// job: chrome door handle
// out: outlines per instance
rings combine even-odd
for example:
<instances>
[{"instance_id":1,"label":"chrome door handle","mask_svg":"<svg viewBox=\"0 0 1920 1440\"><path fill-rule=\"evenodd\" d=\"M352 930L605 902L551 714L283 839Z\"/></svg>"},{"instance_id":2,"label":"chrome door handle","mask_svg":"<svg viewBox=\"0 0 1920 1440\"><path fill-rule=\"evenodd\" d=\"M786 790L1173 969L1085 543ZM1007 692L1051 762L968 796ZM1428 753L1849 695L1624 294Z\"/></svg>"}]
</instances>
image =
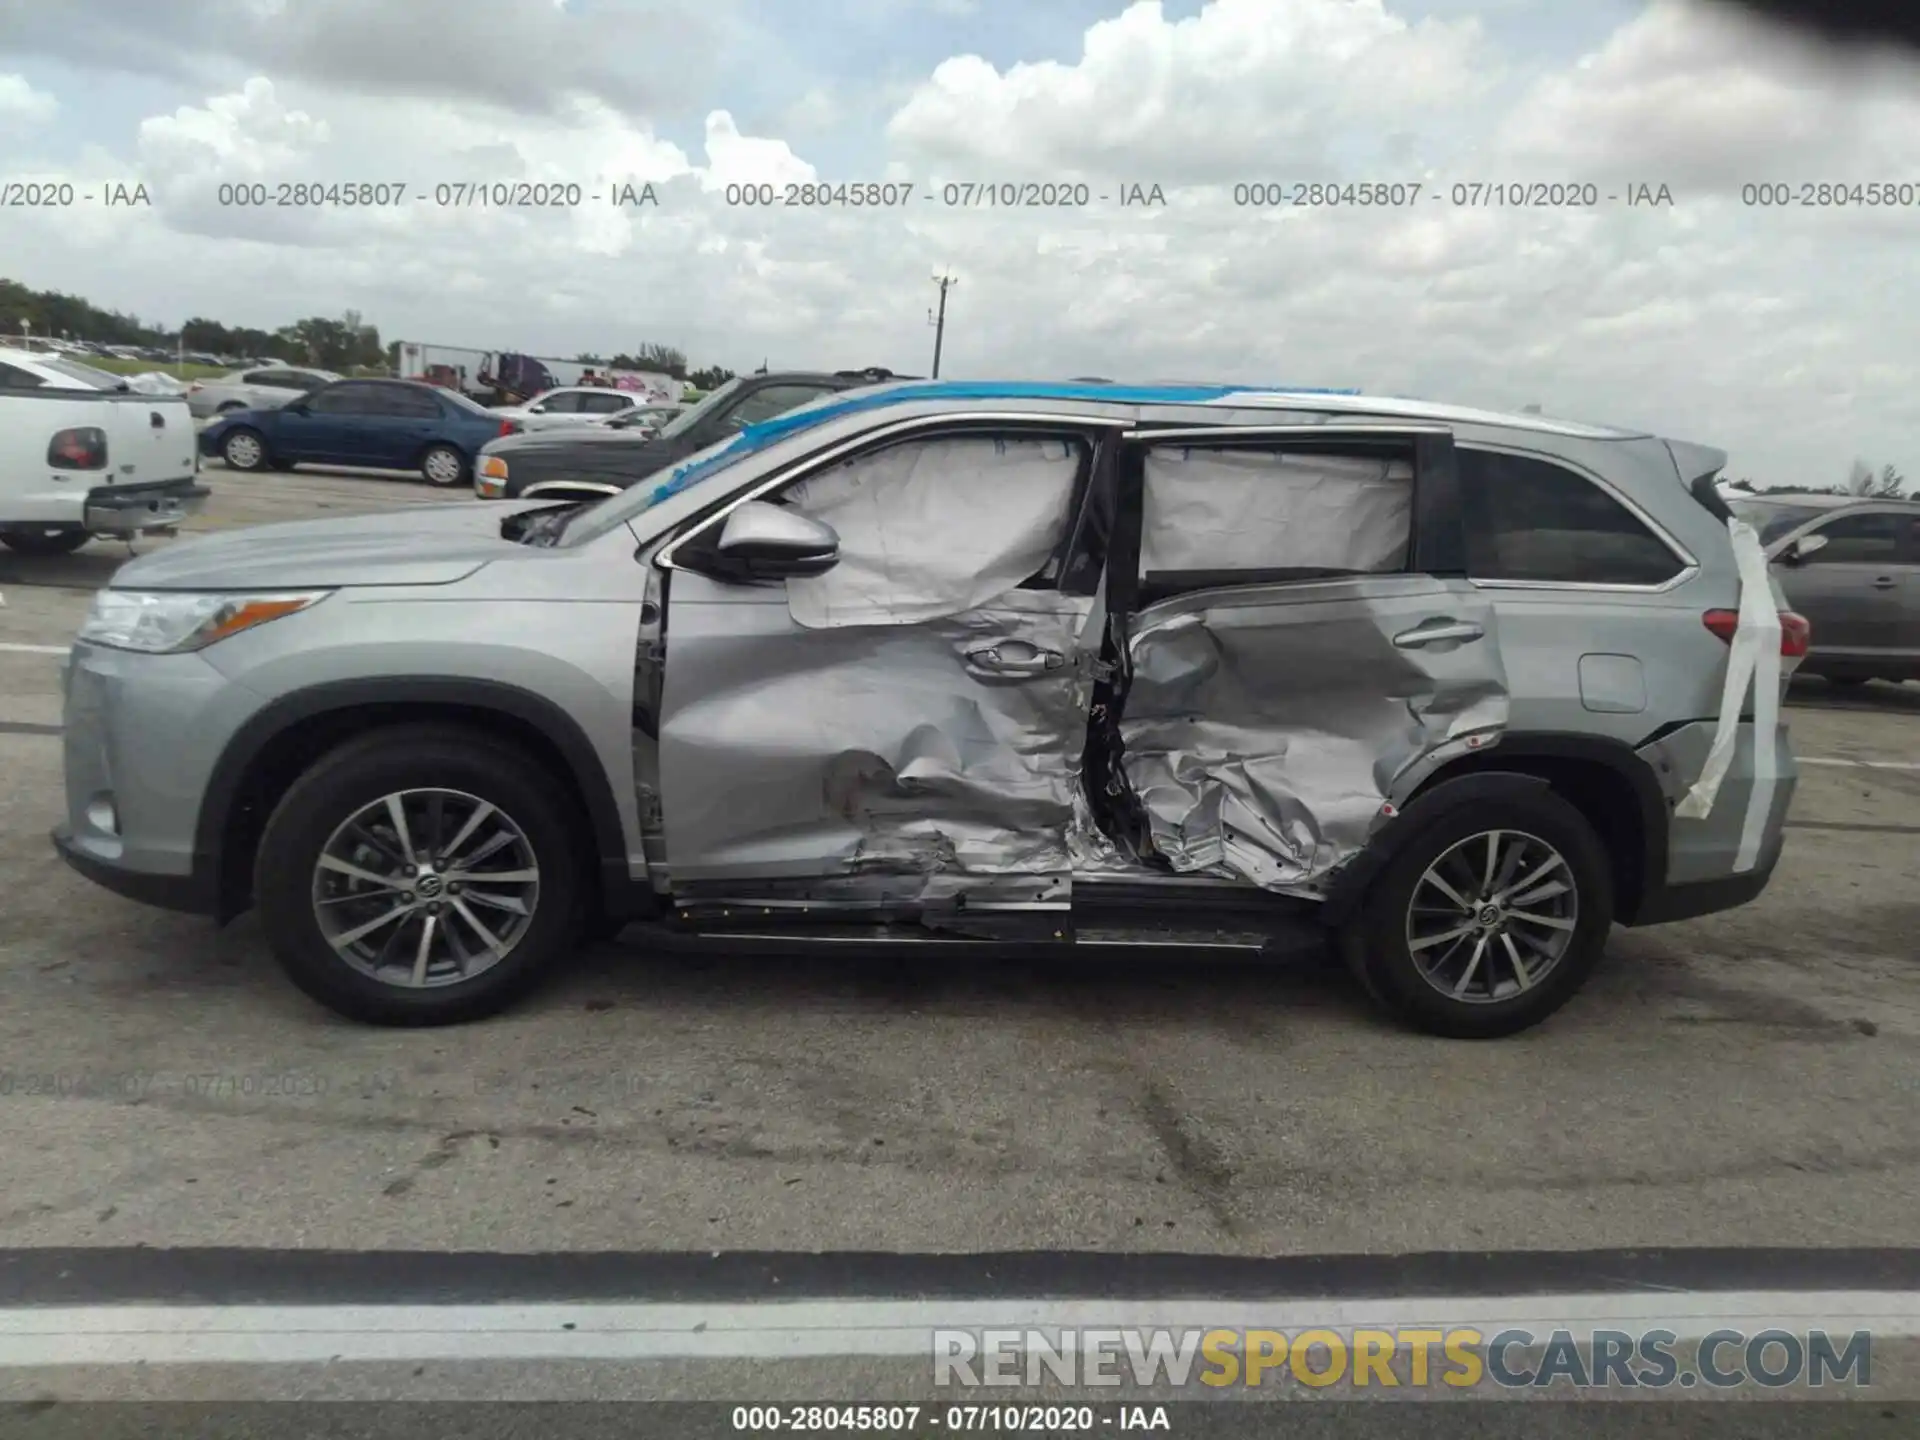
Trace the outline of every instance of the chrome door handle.
<instances>
[{"instance_id":1,"label":"chrome door handle","mask_svg":"<svg viewBox=\"0 0 1920 1440\"><path fill-rule=\"evenodd\" d=\"M1887 576L1881 576L1876 578L1871 582L1872 588L1885 590L1895 588L1899 582L1895 577Z\"/></svg>"},{"instance_id":2,"label":"chrome door handle","mask_svg":"<svg viewBox=\"0 0 1920 1440\"><path fill-rule=\"evenodd\" d=\"M967 661L976 668L996 674L1012 676L1033 676L1064 668L1065 656L1059 652L1043 649L1021 641L1007 641L995 646L968 652Z\"/></svg>"},{"instance_id":3,"label":"chrome door handle","mask_svg":"<svg viewBox=\"0 0 1920 1440\"><path fill-rule=\"evenodd\" d=\"M1438 622L1416 627L1393 636L1394 645L1404 649L1417 648L1444 642L1465 642L1479 640L1486 634L1483 626L1469 622Z\"/></svg>"}]
</instances>

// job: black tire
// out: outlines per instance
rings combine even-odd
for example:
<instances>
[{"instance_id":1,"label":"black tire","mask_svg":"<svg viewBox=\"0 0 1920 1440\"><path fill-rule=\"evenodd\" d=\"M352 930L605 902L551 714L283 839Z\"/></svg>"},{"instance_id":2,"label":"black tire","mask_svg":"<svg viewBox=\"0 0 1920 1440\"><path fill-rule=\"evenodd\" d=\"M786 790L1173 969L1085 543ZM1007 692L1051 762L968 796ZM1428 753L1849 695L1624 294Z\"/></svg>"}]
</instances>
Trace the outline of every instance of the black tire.
<instances>
[{"instance_id":1,"label":"black tire","mask_svg":"<svg viewBox=\"0 0 1920 1440\"><path fill-rule=\"evenodd\" d=\"M54 556L74 553L86 545L91 537L85 531L51 530L41 531L13 531L0 534L0 543L21 554L37 556Z\"/></svg>"},{"instance_id":2,"label":"black tire","mask_svg":"<svg viewBox=\"0 0 1920 1440\"><path fill-rule=\"evenodd\" d=\"M221 441L222 458L228 468L243 472L260 472L271 468L272 463L266 438L261 432L250 427L235 427Z\"/></svg>"},{"instance_id":3,"label":"black tire","mask_svg":"<svg viewBox=\"0 0 1920 1440\"><path fill-rule=\"evenodd\" d=\"M470 471L466 456L452 445L437 444L429 447L422 455L419 467L423 480L437 488L453 488L470 480Z\"/></svg>"},{"instance_id":4,"label":"black tire","mask_svg":"<svg viewBox=\"0 0 1920 1440\"><path fill-rule=\"evenodd\" d=\"M1603 846L1583 815L1564 799L1544 789L1537 794L1496 797L1446 813L1406 841L1372 884L1356 918L1343 929L1337 941L1349 969L1374 1001L1400 1021L1426 1033L1459 1039L1489 1039L1511 1035L1540 1023L1577 994L1601 956L1613 922L1614 899L1611 867ZM1556 961L1527 987L1505 997L1470 1000L1456 998L1425 978L1409 940L1409 911L1426 870L1463 841L1495 831L1518 832L1549 845L1564 860L1577 905L1568 942ZM1510 974L1503 952L1489 944L1488 955Z\"/></svg>"},{"instance_id":5,"label":"black tire","mask_svg":"<svg viewBox=\"0 0 1920 1440\"><path fill-rule=\"evenodd\" d=\"M226 414L248 408L243 402L229 401L221 404L217 407L216 414Z\"/></svg>"},{"instance_id":6,"label":"black tire","mask_svg":"<svg viewBox=\"0 0 1920 1440\"><path fill-rule=\"evenodd\" d=\"M346 744L325 756L292 785L268 821L256 858L255 891L264 930L276 957L296 985L316 1001L351 1019L378 1025L421 1027L473 1021L504 1010L555 971L577 946L583 847L578 820L559 780L524 750L482 733L450 726L412 725L383 730ZM378 980L342 959L322 931L314 903L314 877L327 840L351 815L391 793L422 789L457 791L488 802L513 821L528 842L539 871L539 889L526 930L501 959L468 978L421 988Z\"/></svg>"}]
</instances>

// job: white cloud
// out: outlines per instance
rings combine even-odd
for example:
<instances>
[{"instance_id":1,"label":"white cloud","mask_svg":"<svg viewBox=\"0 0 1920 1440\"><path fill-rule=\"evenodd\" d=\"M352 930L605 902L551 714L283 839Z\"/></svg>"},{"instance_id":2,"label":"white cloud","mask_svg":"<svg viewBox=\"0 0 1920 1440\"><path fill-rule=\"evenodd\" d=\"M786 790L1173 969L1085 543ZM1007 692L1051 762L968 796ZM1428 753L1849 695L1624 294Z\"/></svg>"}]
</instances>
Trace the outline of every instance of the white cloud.
<instances>
[{"instance_id":1,"label":"white cloud","mask_svg":"<svg viewBox=\"0 0 1920 1440\"><path fill-rule=\"evenodd\" d=\"M10 130L22 131L50 123L58 111L58 103L51 94L37 90L22 76L17 74L0 74L0 134Z\"/></svg>"},{"instance_id":2,"label":"white cloud","mask_svg":"<svg viewBox=\"0 0 1920 1440\"><path fill-rule=\"evenodd\" d=\"M1541 79L1502 125L1498 146L1515 160L1589 179L1655 179L1700 190L1736 191L1747 182L1886 178L1911 179L1920 167L1920 67L1810 45L1786 31L1756 26L1731 9L1658 0L1573 69Z\"/></svg>"},{"instance_id":3,"label":"white cloud","mask_svg":"<svg viewBox=\"0 0 1920 1440\"><path fill-rule=\"evenodd\" d=\"M1214 0L1196 16L1169 22L1159 0L1140 0L1088 30L1078 63L1019 63L1001 71L975 54L944 61L892 118L888 136L904 150L934 162L971 165L985 179L1065 172L1122 179L1177 175L1185 182L1245 180L1299 168L1324 169L1338 154L1334 138L1361 116L1372 126L1459 103L1480 88L1477 27L1470 23L1404 22L1377 0Z\"/></svg>"},{"instance_id":4,"label":"white cloud","mask_svg":"<svg viewBox=\"0 0 1920 1440\"><path fill-rule=\"evenodd\" d=\"M1910 68L1841 61L1688 5L1651 4L1580 61L1526 77L1507 72L1472 25L1411 24L1377 0L1219 0L1180 22L1140 3L1089 29L1071 63L950 57L900 92L880 148L861 119L884 89L771 104L744 92L719 105L635 107L637 79L526 63L511 92L403 93L375 74L343 92L327 54L300 52L183 96L108 152L9 162L14 173L144 179L157 200L152 212L89 210L1 217L10 274L148 316L208 315L260 326L353 307L394 337L561 354L673 342L701 363L926 367L933 272L955 269L943 368L952 374L1211 376L1295 384L1343 384L1632 423L1732 449L1735 470L1769 482L1839 480L1854 454L1920 471L1920 372L1909 341L1920 317L1919 210L1760 210L1740 204L1739 182L1754 178L1920 182L1920 80ZM940 179L1064 178L1080 172L1096 192L1133 177L1166 186L1166 208L953 209L928 187ZM1454 181L1667 182L1672 209L1540 210L1454 206ZM1422 198L1408 208L1235 207L1233 180L1314 178L1422 182ZM404 182L405 202L367 210L220 206L222 181ZM727 205L727 186L881 178L913 181L914 198L895 209ZM581 187L581 204L533 211L435 203L436 184L510 179ZM476 74L508 62L534 9L517 6ZM616 208L604 198L617 181L655 185L658 207ZM783 114L807 135L736 116Z\"/></svg>"}]
</instances>

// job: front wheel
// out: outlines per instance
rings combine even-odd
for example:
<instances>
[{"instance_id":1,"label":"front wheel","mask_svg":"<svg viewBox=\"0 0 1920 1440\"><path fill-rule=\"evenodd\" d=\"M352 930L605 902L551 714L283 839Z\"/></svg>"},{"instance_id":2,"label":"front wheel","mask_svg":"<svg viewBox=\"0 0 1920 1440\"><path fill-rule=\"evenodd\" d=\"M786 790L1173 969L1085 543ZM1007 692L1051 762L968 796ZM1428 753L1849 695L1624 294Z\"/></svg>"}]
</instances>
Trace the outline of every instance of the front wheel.
<instances>
[{"instance_id":1,"label":"front wheel","mask_svg":"<svg viewBox=\"0 0 1920 1440\"><path fill-rule=\"evenodd\" d=\"M532 756L484 734L449 727L408 726L366 736L327 755L290 787L266 826L256 861L256 895L266 937L290 979L311 997L348 1018L381 1025L426 1026L476 1020L504 1009L557 968L578 940L580 839L560 786Z\"/></svg>"},{"instance_id":2,"label":"front wheel","mask_svg":"<svg viewBox=\"0 0 1920 1440\"><path fill-rule=\"evenodd\" d=\"M1491 800L1447 814L1411 839L1384 868L1365 899L1362 915L1340 934L1341 953L1369 993L1388 1011L1419 1030L1454 1038L1498 1038L1529 1028L1559 1009L1580 989L1600 957L1613 921L1613 885L1607 856L1586 819L1564 799L1546 792Z\"/></svg>"},{"instance_id":3,"label":"front wheel","mask_svg":"<svg viewBox=\"0 0 1920 1440\"><path fill-rule=\"evenodd\" d=\"M19 553L36 556L54 556L74 553L84 546L91 537L84 531L51 528L46 530L22 530L0 533L0 543Z\"/></svg>"},{"instance_id":4,"label":"front wheel","mask_svg":"<svg viewBox=\"0 0 1920 1440\"><path fill-rule=\"evenodd\" d=\"M430 484L439 488L448 488L459 485L467 476L466 458L457 450L447 445L436 445L429 448L422 458L420 467L423 478Z\"/></svg>"}]
</instances>

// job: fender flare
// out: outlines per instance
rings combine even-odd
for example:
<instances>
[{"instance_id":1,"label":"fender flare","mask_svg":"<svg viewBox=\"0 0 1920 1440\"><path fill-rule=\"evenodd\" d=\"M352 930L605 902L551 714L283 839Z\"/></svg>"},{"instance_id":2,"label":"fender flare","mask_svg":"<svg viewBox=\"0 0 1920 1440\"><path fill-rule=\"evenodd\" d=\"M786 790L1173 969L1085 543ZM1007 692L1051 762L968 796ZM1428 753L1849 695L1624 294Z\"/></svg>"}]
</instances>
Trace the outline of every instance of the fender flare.
<instances>
[{"instance_id":1,"label":"fender flare","mask_svg":"<svg viewBox=\"0 0 1920 1440\"><path fill-rule=\"evenodd\" d=\"M204 792L195 831L193 871L217 891L224 872L226 839L244 780L267 746L292 726L324 715L350 712L370 705L421 704L453 707L509 717L537 730L559 752L584 802L602 886L610 904L634 885L628 873L626 840L612 786L587 735L576 720L558 705L534 692L498 681L464 677L408 676L335 681L314 685L277 698L251 717L229 741L216 762Z\"/></svg>"},{"instance_id":2,"label":"fender flare","mask_svg":"<svg viewBox=\"0 0 1920 1440\"><path fill-rule=\"evenodd\" d=\"M1333 877L1320 912L1326 924L1337 926L1352 918L1377 875L1418 831L1459 805L1515 793L1513 786L1525 787L1528 794L1550 785L1545 779L1522 770L1502 768L1505 761L1570 760L1601 766L1616 776L1632 795L1642 834L1641 893L1637 904L1620 895L1619 923L1632 924L1638 908L1666 887L1669 845L1670 806L1650 764L1629 743L1587 735L1555 732L1525 732L1504 736L1497 745L1441 771L1393 819L1380 829L1366 848Z\"/></svg>"}]
</instances>

